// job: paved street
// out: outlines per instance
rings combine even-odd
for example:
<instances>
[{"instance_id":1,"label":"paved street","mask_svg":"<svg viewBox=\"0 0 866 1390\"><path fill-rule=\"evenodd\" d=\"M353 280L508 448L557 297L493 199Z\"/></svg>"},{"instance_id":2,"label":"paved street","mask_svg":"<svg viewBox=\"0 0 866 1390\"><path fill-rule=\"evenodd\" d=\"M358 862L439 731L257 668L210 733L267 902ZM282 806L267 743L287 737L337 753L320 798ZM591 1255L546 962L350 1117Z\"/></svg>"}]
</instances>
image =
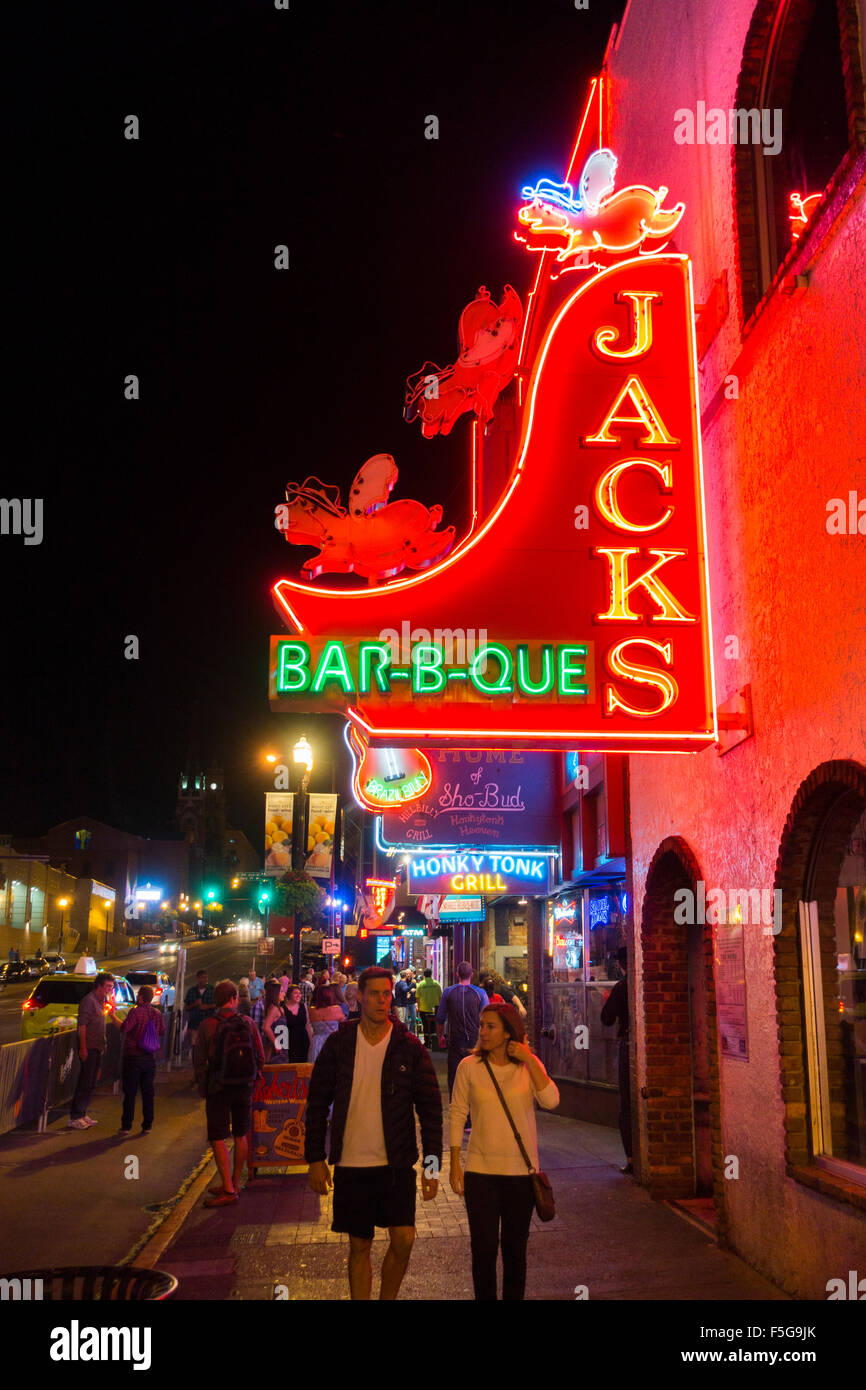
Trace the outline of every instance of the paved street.
<instances>
[{"instance_id":1,"label":"paved street","mask_svg":"<svg viewBox=\"0 0 866 1390\"><path fill-rule=\"evenodd\" d=\"M534 1218L529 1248L528 1298L573 1301L576 1286L585 1284L590 1300L773 1300L787 1297L667 1206L655 1203L632 1179L621 1174L622 1152L617 1131L540 1112L541 1159L555 1186L558 1216L546 1226ZM348 1238L331 1232L331 1201L311 1193L301 1172L256 1177L233 1208L205 1209L198 1201L177 1236L157 1260L157 1267L174 1273L180 1281L177 1299L273 1299L276 1286L283 1286L279 1296L301 1301L349 1299L345 1270ZM434 1203L418 1203L417 1239L401 1299L469 1300L473 1297L465 1206L445 1181ZM373 1245L374 1297L387 1237L382 1231ZM437 1069L444 1081L444 1059L436 1057Z\"/></svg>"},{"instance_id":2,"label":"paved street","mask_svg":"<svg viewBox=\"0 0 866 1390\"><path fill-rule=\"evenodd\" d=\"M331 1232L331 1202L310 1192L303 1172L269 1172L248 1184L236 1208L209 1210L200 1205L209 1172L203 1110L186 1070L158 1075L154 1134L117 1139L122 1097L102 1086L91 1109L101 1124L85 1135L66 1131L66 1113L56 1116L45 1135L20 1130L0 1138L0 1171L15 1196L4 1216L3 1265L6 1270L78 1263L113 1263L147 1254L147 1237L158 1241L156 1266L179 1276L178 1299L272 1299L277 1285L290 1300L347 1299L345 1268L347 1238ZM553 1177L559 1216L546 1226L534 1219L529 1249L529 1298L570 1301L581 1284L593 1299L774 1299L786 1297L671 1209L657 1203L619 1170L623 1158L617 1131L540 1112L539 1127L543 1164ZM468 1228L463 1201L443 1182L434 1203L418 1205L418 1239L401 1296L410 1299L472 1299ZM187 969L208 968L212 982L226 974L236 978L250 968L250 943L232 935L192 946ZM159 965L158 953L150 951L105 963L116 970ZM377 1272L387 1237L381 1232L374 1243L374 1268ZM166 1246L164 1219L172 1215L173 1240ZM444 1090L444 1058L434 1057ZM131 1176L130 1156L138 1159L138 1177ZM81 1214L99 1210L99 1220L88 1222Z\"/></svg>"}]
</instances>

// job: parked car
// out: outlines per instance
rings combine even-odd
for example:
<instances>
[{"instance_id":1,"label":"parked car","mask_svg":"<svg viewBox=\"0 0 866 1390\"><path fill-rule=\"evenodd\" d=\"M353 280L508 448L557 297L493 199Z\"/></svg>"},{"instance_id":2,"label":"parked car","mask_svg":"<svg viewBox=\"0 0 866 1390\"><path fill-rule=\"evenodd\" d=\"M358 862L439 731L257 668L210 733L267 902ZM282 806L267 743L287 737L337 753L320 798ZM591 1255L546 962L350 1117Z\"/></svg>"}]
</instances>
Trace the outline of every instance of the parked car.
<instances>
[{"instance_id":1,"label":"parked car","mask_svg":"<svg viewBox=\"0 0 866 1390\"><path fill-rule=\"evenodd\" d=\"M161 1008L168 1008L173 1005L175 997L175 987L166 973L159 971L135 970L129 972L125 977L136 993L141 985L147 985L153 988L154 992L153 1001L154 1006Z\"/></svg>"},{"instance_id":2,"label":"parked car","mask_svg":"<svg viewBox=\"0 0 866 1390\"><path fill-rule=\"evenodd\" d=\"M42 972L38 968L34 968L28 961L6 963L0 972L0 980L5 985L29 981L39 977Z\"/></svg>"},{"instance_id":3,"label":"parked car","mask_svg":"<svg viewBox=\"0 0 866 1390\"><path fill-rule=\"evenodd\" d=\"M48 973L57 973L66 971L66 961L63 955L59 953L48 953L43 958L48 968Z\"/></svg>"},{"instance_id":4,"label":"parked car","mask_svg":"<svg viewBox=\"0 0 866 1390\"><path fill-rule=\"evenodd\" d=\"M26 963L40 975L51 972L51 967L44 956L38 957L26 957Z\"/></svg>"},{"instance_id":5,"label":"parked car","mask_svg":"<svg viewBox=\"0 0 866 1390\"><path fill-rule=\"evenodd\" d=\"M26 1039L48 1035L59 1030L77 1027L78 1006L84 997L94 986L95 975L82 972L75 974L43 975L22 1005L21 1038ZM126 977L115 975L113 998L111 992L105 1002L105 1013L113 1011L122 1019L136 1002L133 990Z\"/></svg>"}]
</instances>

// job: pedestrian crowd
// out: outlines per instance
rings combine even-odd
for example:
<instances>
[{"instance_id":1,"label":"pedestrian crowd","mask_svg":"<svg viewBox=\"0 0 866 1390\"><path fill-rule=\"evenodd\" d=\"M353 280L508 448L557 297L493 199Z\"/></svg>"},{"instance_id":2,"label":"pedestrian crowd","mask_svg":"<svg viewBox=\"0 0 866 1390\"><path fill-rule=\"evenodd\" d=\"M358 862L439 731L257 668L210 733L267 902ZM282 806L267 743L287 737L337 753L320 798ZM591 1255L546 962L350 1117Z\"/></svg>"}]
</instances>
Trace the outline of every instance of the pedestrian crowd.
<instances>
[{"instance_id":1,"label":"pedestrian crowd","mask_svg":"<svg viewBox=\"0 0 866 1390\"><path fill-rule=\"evenodd\" d=\"M369 967L356 979L337 973L304 971L298 984L284 971L263 979L253 969L237 983L225 979L212 987L202 969L185 995L183 1009L197 1088L205 1103L207 1135L219 1174L205 1201L209 1207L237 1203L249 1154L253 1091L266 1063L313 1063L305 1114L305 1158L310 1188L323 1196L333 1187L333 1230L349 1236L348 1279L352 1299L370 1299L372 1284L371 1250L376 1226L387 1228L389 1240L381 1270L380 1299L397 1299L415 1241L417 1140L416 1115L421 1139L421 1197L425 1203L436 1199L443 1154L443 1102L430 1052L446 1051L449 1099L449 1184L466 1202L475 1297L479 1302L497 1299L497 1258L502 1255L502 1300L519 1301L525 1294L527 1245L533 1211L546 1221L553 1213L551 1186L539 1169L535 1108L554 1109L560 1092L526 1041L525 1009L517 993L496 972L484 972L476 985L469 962L457 966L456 983L443 991L428 967L417 980L414 971ZM139 987L136 1004L122 1022L111 1009L112 976L103 972L79 1006L78 1043L81 1066L69 1126L84 1130L97 1122L87 1112L105 1048L106 1018L119 1026L123 1040L121 1137L130 1134L137 1097L141 1093L143 1135L154 1124L154 1076L165 1025L149 985Z\"/></svg>"}]
</instances>

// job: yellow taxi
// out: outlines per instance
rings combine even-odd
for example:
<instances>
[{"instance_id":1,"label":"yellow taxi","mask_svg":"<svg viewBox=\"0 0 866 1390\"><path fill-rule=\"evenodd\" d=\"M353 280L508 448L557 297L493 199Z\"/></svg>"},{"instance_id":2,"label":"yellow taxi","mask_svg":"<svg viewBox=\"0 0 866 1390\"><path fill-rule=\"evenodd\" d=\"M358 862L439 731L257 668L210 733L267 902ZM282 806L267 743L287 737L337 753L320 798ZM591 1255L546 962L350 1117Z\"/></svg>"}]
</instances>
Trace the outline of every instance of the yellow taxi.
<instances>
[{"instance_id":1,"label":"yellow taxi","mask_svg":"<svg viewBox=\"0 0 866 1390\"><path fill-rule=\"evenodd\" d=\"M48 974L41 978L22 1005L21 1039L27 1039L52 1035L57 1032L77 1027L78 1006L84 996L92 990L97 973L96 969L85 972ZM113 994L110 990L104 1005L106 1015L113 1011L122 1019L135 1004L135 994L127 978L114 974Z\"/></svg>"}]
</instances>

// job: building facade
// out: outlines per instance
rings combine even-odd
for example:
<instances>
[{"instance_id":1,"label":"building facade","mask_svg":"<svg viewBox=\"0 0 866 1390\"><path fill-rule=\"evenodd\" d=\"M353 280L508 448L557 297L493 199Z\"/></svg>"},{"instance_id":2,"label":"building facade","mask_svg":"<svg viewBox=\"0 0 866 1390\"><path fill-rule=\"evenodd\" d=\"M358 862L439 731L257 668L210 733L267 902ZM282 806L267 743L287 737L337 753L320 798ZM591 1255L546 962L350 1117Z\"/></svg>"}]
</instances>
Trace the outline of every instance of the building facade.
<instances>
[{"instance_id":1,"label":"building facade","mask_svg":"<svg viewBox=\"0 0 866 1390\"><path fill-rule=\"evenodd\" d=\"M632 0L607 54L612 145L630 181L666 186L687 207L676 239L694 262L711 605L721 745L693 757L630 757L631 885L634 899L632 1072L637 1176L659 1198L711 1201L722 1237L754 1267L800 1298L825 1298L828 1280L862 1266L866 1237L866 472L865 364L866 119L863 88L863 7L852 0L732 0L720 11L710 0L667 0L662 24L654 0Z\"/></svg>"}]
</instances>

